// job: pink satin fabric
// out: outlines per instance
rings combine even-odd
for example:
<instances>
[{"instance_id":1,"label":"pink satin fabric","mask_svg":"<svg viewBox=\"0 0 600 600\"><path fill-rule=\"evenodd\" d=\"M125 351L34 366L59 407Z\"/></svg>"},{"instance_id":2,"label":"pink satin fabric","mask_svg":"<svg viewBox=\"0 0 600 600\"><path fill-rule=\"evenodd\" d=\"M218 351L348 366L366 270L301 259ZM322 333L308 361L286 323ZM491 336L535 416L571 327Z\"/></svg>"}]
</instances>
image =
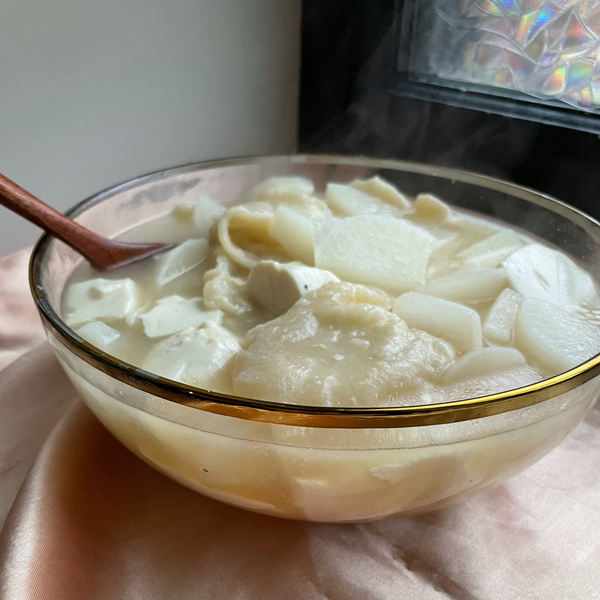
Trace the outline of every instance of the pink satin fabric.
<instances>
[{"instance_id":1,"label":"pink satin fabric","mask_svg":"<svg viewBox=\"0 0 600 600\"><path fill-rule=\"evenodd\" d=\"M0 260L0 369L2 369L31 349L43 342L45 338L35 305L29 291L27 267L31 251L28 249L11 255Z\"/></svg>"},{"instance_id":2,"label":"pink satin fabric","mask_svg":"<svg viewBox=\"0 0 600 600\"><path fill-rule=\"evenodd\" d=\"M74 392L45 345L22 357L0 375L0 446L21 427L21 446L12 447L17 454L26 451L27 432L38 421L33 447L39 443L41 421L47 424L68 406L68 411L45 443L17 497L0 536L0 599L5 600L146 600L215 598L248 600L350 598L421 600L459 599L463 600L600 599L600 406L550 455L506 484L452 508L417 517L357 525L321 525L279 520L234 509L185 489L144 464L117 442L75 396Z\"/></svg>"}]
</instances>

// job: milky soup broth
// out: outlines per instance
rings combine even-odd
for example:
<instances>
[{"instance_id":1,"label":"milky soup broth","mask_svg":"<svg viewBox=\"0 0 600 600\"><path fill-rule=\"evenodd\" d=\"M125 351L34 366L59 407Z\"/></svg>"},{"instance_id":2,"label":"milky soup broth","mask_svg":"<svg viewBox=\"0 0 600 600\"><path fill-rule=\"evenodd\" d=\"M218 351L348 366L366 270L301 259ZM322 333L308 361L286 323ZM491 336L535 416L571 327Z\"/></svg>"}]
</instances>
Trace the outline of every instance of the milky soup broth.
<instances>
[{"instance_id":1,"label":"milky soup broth","mask_svg":"<svg viewBox=\"0 0 600 600\"><path fill-rule=\"evenodd\" d=\"M85 263L76 270L65 289L62 310L66 324L101 351L152 373L196 387L275 402L334 407L389 407L445 402L500 392L539 381L577 366L600 352L599 297L591 276L563 253L495 222L463 213L426 192L410 199L382 178L331 184L319 195L309 179L286 177L269 179L248 192L235 206L227 209L206 196L121 236L128 241L176 241L177 247L159 256L110 274L96 272ZM327 448L326 436L315 433L308 447L299 447L274 426L248 423L236 440L194 429L146 413L143 406L117 402L66 367L69 375L98 417L138 455L174 478L213 497L260 512L323 521L360 520L405 513L463 495L507 470L503 460L522 468L533 453L524 449L559 441L563 414L491 433L487 438L454 443L447 430L432 428L401 428L393 431L396 449L381 448L382 430L350 430L347 448ZM253 438L250 427L270 429ZM279 443L277 453L264 445L266 441ZM581 404L569 418L580 418ZM193 410L174 406L167 411Z\"/></svg>"}]
</instances>

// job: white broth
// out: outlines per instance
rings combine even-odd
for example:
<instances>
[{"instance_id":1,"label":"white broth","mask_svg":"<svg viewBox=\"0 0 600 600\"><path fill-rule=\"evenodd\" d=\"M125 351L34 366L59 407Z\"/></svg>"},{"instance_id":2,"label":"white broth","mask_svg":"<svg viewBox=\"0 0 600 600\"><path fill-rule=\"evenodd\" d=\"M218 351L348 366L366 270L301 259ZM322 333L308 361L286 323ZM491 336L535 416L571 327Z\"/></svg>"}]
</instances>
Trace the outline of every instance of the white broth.
<instances>
[{"instance_id":1,"label":"white broth","mask_svg":"<svg viewBox=\"0 0 600 600\"><path fill-rule=\"evenodd\" d=\"M319 198L310 179L287 177L267 180L247 193L238 204L227 210L206 196L195 204L179 205L172 213L129 232L122 238L133 241L177 241L179 246L157 257L110 274L99 273L83 263L72 276L63 294L63 315L68 325L100 350L156 374L197 387L278 402L331 406L398 406L450 401L504 391L539 381L581 364L600 351L600 331L596 317L600 300L591 276L563 253L539 243L510 228L460 212L428 193L410 199L379 177L345 184L331 183Z\"/></svg>"}]
</instances>

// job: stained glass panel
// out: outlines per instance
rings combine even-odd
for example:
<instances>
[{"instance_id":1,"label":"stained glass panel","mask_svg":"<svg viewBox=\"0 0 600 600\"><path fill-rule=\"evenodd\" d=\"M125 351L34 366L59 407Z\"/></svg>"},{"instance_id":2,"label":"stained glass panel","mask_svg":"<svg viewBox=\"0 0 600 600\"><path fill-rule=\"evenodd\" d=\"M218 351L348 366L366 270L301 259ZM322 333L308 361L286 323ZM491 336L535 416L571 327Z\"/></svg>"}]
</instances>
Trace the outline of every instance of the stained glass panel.
<instances>
[{"instance_id":1,"label":"stained glass panel","mask_svg":"<svg viewBox=\"0 0 600 600\"><path fill-rule=\"evenodd\" d=\"M553 102L557 101L582 110L600 113L600 0L417 0L410 15L409 40L409 70L412 77L420 81L428 81L428 77L435 77L437 84L460 87L462 83L506 90Z\"/></svg>"}]
</instances>

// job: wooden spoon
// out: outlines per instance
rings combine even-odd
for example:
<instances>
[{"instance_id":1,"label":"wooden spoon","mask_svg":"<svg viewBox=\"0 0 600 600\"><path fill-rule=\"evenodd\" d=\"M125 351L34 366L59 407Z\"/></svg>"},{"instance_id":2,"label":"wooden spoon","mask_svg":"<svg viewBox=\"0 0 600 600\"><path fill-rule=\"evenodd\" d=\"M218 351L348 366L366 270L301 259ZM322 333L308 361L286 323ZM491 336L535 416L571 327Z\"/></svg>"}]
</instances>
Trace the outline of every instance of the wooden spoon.
<instances>
[{"instance_id":1,"label":"wooden spoon","mask_svg":"<svg viewBox=\"0 0 600 600\"><path fill-rule=\"evenodd\" d=\"M91 231L60 213L31 194L0 173L0 204L31 222L62 241L82 255L97 269L104 271L111 271L144 259L173 247L173 244L163 244L155 243L151 244L125 243L107 239Z\"/></svg>"}]
</instances>

